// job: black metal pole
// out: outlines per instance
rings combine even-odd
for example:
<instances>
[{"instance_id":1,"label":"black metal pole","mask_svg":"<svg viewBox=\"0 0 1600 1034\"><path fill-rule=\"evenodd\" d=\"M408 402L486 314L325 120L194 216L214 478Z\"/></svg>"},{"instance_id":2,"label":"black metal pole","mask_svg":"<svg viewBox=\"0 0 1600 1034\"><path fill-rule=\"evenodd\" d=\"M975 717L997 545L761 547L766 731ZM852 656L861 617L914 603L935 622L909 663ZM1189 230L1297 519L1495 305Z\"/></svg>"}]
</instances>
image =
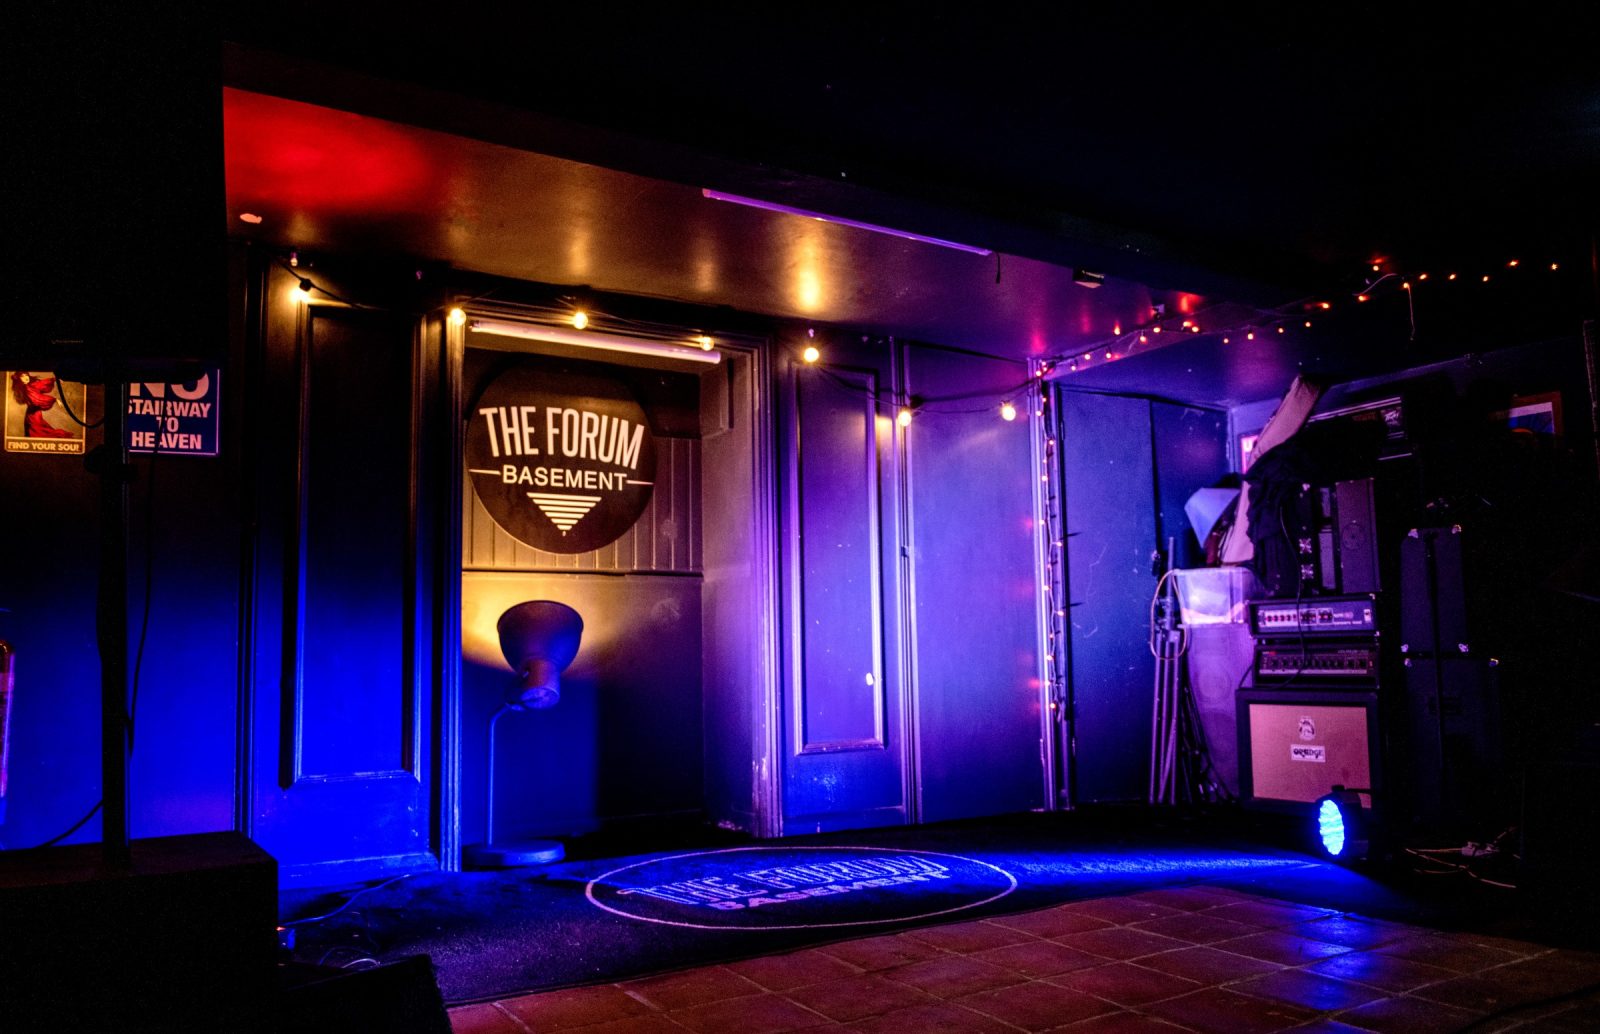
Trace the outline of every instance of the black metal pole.
<instances>
[{"instance_id":1,"label":"black metal pole","mask_svg":"<svg viewBox=\"0 0 1600 1034\"><path fill-rule=\"evenodd\" d=\"M104 442L100 448L99 473L101 480L99 593L97 603L97 636L101 666L101 734L102 850L107 864L126 867L130 860L128 812L127 588L129 508L129 469L125 429L128 392L127 382L118 381L105 384Z\"/></svg>"}]
</instances>

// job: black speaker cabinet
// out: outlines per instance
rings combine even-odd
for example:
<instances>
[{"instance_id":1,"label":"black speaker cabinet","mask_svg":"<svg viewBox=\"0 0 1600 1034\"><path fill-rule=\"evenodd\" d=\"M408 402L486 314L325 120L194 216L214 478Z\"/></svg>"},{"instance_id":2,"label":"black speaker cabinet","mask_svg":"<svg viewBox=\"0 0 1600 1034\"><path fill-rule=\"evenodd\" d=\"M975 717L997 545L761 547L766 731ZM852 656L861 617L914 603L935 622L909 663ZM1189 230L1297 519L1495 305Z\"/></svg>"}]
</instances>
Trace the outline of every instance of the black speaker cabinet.
<instances>
[{"instance_id":1,"label":"black speaker cabinet","mask_svg":"<svg viewBox=\"0 0 1600 1034\"><path fill-rule=\"evenodd\" d=\"M98 843L0 854L0 1028L7 1032L109 1031L172 1034L266 1031L274 1007L277 893L275 860L243 836L228 832L133 841L131 866L125 869L105 865Z\"/></svg>"},{"instance_id":2,"label":"black speaker cabinet","mask_svg":"<svg viewBox=\"0 0 1600 1034\"><path fill-rule=\"evenodd\" d=\"M1270 810L1299 813L1336 786L1382 793L1381 727L1376 693L1255 689L1237 693L1241 798L1245 805ZM1372 807L1370 793L1362 793L1363 806Z\"/></svg>"},{"instance_id":3,"label":"black speaker cabinet","mask_svg":"<svg viewBox=\"0 0 1600 1034\"><path fill-rule=\"evenodd\" d=\"M6 99L5 142L0 158L5 194L5 244L0 255L0 369L51 369L70 379L97 379L97 373L167 371L173 359L221 360L226 336L226 208L223 170L221 32L217 6L197 3L117 4L62 0L8 5L0 21L0 85Z\"/></svg>"}]
</instances>

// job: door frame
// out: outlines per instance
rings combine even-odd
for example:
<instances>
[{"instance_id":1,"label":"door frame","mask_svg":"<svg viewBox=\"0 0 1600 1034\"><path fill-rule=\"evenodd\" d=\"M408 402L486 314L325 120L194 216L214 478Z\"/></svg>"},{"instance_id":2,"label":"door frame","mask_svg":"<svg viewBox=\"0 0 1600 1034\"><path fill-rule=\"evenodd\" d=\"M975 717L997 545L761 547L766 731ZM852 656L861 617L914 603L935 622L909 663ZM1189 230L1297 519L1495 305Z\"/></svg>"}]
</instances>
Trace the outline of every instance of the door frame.
<instances>
[{"instance_id":1,"label":"door frame","mask_svg":"<svg viewBox=\"0 0 1600 1034\"><path fill-rule=\"evenodd\" d=\"M441 539L436 577L438 609L435 716L436 746L434 815L441 869L458 872L462 867L461 807L463 738L461 713L462 675L463 534L465 429L463 372L467 345L466 324L473 315L525 322L534 328L550 325L547 310L462 299L458 304L469 320L454 321L439 313L429 317L442 360L435 387L445 428L437 437L444 452L437 462L450 488L438 529ZM750 749L752 835L765 838L781 834L781 767L778 763L781 731L779 678L777 481L770 342L763 337L718 334L717 350L748 366L752 397L747 411L752 471L752 569L759 612L758 674L752 687Z\"/></svg>"}]
</instances>

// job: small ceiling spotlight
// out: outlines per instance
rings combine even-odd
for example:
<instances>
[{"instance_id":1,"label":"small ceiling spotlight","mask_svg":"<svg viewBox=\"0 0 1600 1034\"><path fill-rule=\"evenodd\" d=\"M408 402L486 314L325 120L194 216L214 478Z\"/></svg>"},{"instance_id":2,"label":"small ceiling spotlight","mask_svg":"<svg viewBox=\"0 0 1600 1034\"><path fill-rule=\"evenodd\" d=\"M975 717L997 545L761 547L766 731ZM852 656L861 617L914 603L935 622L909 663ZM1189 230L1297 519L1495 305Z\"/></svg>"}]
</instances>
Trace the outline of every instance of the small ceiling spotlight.
<instances>
[{"instance_id":1,"label":"small ceiling spotlight","mask_svg":"<svg viewBox=\"0 0 1600 1034\"><path fill-rule=\"evenodd\" d=\"M1009 400L1005 400L1000 407L1000 414L1002 419L1007 422L1013 422L1017 416L1017 410L1014 404Z\"/></svg>"},{"instance_id":2,"label":"small ceiling spotlight","mask_svg":"<svg viewBox=\"0 0 1600 1034\"><path fill-rule=\"evenodd\" d=\"M815 364L820 358L820 351L815 345L807 345L801 354L802 360L808 364Z\"/></svg>"},{"instance_id":3,"label":"small ceiling spotlight","mask_svg":"<svg viewBox=\"0 0 1600 1034\"><path fill-rule=\"evenodd\" d=\"M575 329L582 330L588 326L589 319L585 311L581 310L576 310L571 317L571 324Z\"/></svg>"},{"instance_id":4,"label":"small ceiling spotlight","mask_svg":"<svg viewBox=\"0 0 1600 1034\"><path fill-rule=\"evenodd\" d=\"M1074 268L1072 276L1074 284L1091 289L1103 286L1106 274L1098 272Z\"/></svg>"}]
</instances>

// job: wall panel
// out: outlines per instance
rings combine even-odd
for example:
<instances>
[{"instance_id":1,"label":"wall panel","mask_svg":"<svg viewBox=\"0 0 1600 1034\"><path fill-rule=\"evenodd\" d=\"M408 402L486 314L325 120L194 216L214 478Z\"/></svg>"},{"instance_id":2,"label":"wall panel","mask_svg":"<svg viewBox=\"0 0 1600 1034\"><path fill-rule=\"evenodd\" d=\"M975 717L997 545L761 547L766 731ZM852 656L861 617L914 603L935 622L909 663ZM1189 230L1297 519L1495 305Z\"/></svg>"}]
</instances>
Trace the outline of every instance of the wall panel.
<instances>
[{"instance_id":1,"label":"wall panel","mask_svg":"<svg viewBox=\"0 0 1600 1034\"><path fill-rule=\"evenodd\" d=\"M915 619L917 763L921 822L1036 809L1044 805L1037 587L1034 558L1033 487L1037 479L1031 461L1030 425L1025 416L1009 424L998 417L998 397L1027 381L1024 364L926 348L906 350L910 390L923 397L995 391L995 406L984 408L985 399L929 404L907 431Z\"/></svg>"}]
</instances>

